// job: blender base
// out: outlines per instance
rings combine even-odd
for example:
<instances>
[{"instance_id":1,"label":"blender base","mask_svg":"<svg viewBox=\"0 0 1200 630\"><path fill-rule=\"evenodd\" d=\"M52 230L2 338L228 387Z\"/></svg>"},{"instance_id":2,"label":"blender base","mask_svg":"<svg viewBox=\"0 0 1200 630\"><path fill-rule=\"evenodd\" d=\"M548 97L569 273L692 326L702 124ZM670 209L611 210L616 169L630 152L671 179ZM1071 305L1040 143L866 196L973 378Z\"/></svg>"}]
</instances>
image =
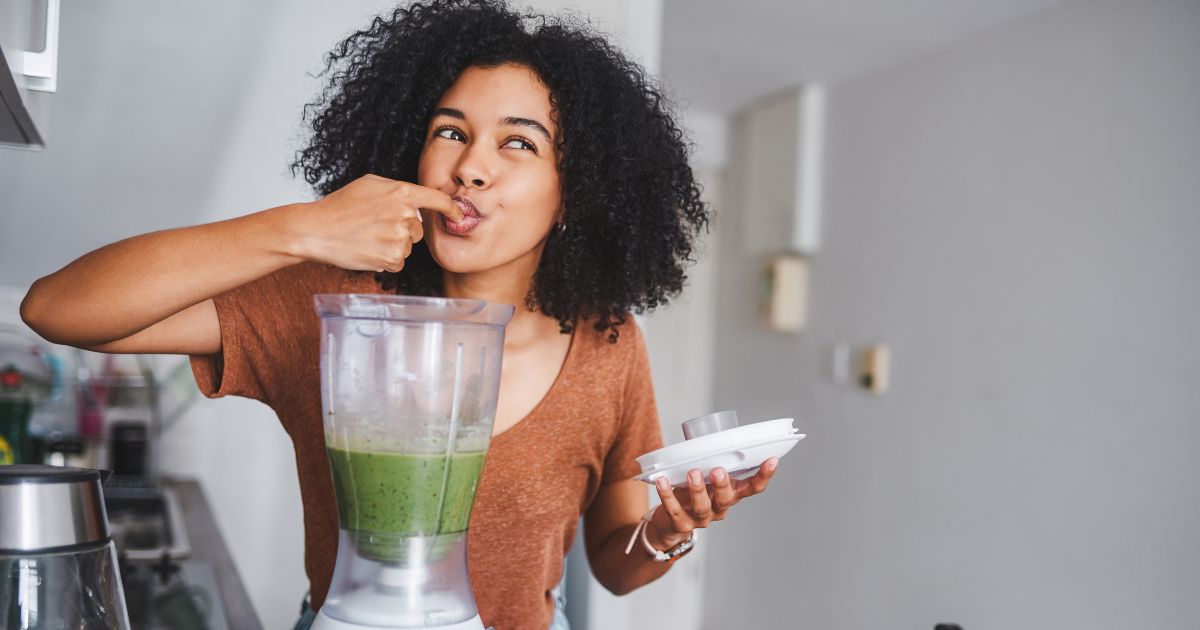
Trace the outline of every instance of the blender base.
<instances>
[{"instance_id":1,"label":"blender base","mask_svg":"<svg viewBox=\"0 0 1200 630\"><path fill-rule=\"evenodd\" d=\"M348 623L328 617L323 612L319 612L310 630L388 630L377 626L370 626ZM486 630L480 618L477 614L474 618L461 622L447 625L425 626L423 630Z\"/></svg>"}]
</instances>

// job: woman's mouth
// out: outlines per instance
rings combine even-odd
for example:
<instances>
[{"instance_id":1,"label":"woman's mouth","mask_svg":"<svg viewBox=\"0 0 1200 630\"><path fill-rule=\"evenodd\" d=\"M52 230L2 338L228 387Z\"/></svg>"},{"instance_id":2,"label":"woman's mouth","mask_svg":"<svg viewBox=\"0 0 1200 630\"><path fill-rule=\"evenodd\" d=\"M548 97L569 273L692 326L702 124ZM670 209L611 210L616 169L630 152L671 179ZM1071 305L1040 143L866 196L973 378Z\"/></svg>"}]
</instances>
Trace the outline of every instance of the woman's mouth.
<instances>
[{"instance_id":1,"label":"woman's mouth","mask_svg":"<svg viewBox=\"0 0 1200 630\"><path fill-rule=\"evenodd\" d=\"M447 231L452 234L462 236L467 234L474 230L484 219L483 215L479 211L470 199L462 196L455 196L451 198L459 207L463 214L462 221L453 221L441 214L442 222Z\"/></svg>"}]
</instances>

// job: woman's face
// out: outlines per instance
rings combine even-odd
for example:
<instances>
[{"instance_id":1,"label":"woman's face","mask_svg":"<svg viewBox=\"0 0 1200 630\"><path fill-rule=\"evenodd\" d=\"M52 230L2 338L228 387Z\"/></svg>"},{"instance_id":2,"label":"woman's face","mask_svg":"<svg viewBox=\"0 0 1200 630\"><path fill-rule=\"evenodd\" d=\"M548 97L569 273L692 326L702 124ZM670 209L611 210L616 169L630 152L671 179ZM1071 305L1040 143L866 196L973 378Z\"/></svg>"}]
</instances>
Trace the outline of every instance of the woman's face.
<instances>
[{"instance_id":1,"label":"woman's face","mask_svg":"<svg viewBox=\"0 0 1200 630\"><path fill-rule=\"evenodd\" d=\"M441 97L431 119L419 161L418 184L451 194L465 214L463 222L449 222L442 214L424 212L427 245L441 268L454 273L469 273L508 267L525 274L535 269L547 237L559 214L561 196L553 138L558 133L551 118L550 92L533 71L523 65L507 64L492 68L469 67Z\"/></svg>"}]
</instances>

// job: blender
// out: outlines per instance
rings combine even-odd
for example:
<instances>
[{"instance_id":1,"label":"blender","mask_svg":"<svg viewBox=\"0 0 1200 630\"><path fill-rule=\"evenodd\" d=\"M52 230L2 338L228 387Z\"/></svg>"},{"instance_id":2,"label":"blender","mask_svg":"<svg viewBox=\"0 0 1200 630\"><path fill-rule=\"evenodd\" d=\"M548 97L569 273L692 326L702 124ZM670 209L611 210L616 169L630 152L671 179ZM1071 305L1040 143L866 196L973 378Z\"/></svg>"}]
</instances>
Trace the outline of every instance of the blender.
<instances>
[{"instance_id":1,"label":"blender","mask_svg":"<svg viewBox=\"0 0 1200 630\"><path fill-rule=\"evenodd\" d=\"M466 543L468 523L492 431L499 385L505 328L515 307L472 300L375 295L341 294L313 297L321 323L321 389L326 443L339 515L339 549L329 592L313 626L314 630L346 630L358 628L437 628L443 630L482 630L467 571Z\"/></svg>"}]
</instances>

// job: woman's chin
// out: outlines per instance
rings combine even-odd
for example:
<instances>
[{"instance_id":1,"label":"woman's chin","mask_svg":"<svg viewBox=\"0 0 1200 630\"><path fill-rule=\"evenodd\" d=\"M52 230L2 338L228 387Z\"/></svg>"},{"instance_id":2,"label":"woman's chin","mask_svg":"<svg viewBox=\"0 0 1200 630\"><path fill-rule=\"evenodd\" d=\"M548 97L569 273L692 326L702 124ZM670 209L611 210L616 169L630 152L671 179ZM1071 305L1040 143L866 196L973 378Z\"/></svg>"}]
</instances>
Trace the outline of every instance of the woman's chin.
<instances>
[{"instance_id":1,"label":"woman's chin","mask_svg":"<svg viewBox=\"0 0 1200 630\"><path fill-rule=\"evenodd\" d=\"M477 265L465 264L443 264L439 263L440 267L446 272L459 275L466 274L476 273L487 270L487 268Z\"/></svg>"},{"instance_id":2,"label":"woman's chin","mask_svg":"<svg viewBox=\"0 0 1200 630\"><path fill-rule=\"evenodd\" d=\"M440 268L449 273L460 274L474 273L486 270L494 266L494 261L489 260L454 247L431 247L430 252L434 260Z\"/></svg>"},{"instance_id":3,"label":"woman's chin","mask_svg":"<svg viewBox=\"0 0 1200 630\"><path fill-rule=\"evenodd\" d=\"M519 261L530 261L529 274L536 265L541 252L540 243L516 243L497 238L494 234L472 232L473 238L460 238L450 237L444 234L437 234L427 241L430 253L437 264L446 272L457 274L467 274L485 272L505 268L516 270L527 268L524 264L512 265Z\"/></svg>"}]
</instances>

